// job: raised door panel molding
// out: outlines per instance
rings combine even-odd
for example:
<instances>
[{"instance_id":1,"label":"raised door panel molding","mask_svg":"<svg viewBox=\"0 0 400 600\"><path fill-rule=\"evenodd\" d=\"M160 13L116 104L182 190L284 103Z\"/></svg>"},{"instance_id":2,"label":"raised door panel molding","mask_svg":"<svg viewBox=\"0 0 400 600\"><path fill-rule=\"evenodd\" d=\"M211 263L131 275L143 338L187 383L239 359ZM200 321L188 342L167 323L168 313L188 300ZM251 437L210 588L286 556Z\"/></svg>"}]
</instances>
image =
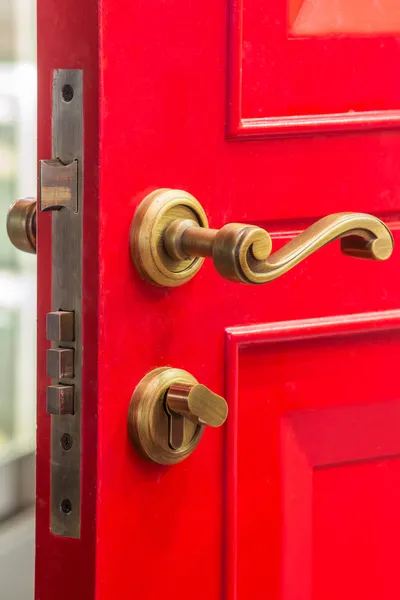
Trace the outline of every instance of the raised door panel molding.
<instances>
[{"instance_id":1,"label":"raised door panel molding","mask_svg":"<svg viewBox=\"0 0 400 600\"><path fill-rule=\"evenodd\" d=\"M400 311L389 311L231 328L226 331L226 377L229 418L227 422L225 499L226 513L225 542L226 600L247 600L247 587L264 590L265 596L284 600L317 598L351 600L355 595L372 599L380 596L383 582L389 598L400 595L397 567L394 560L400 532L400 518L398 513L400 478L400 401L394 392L397 388L397 366L400 341Z\"/></svg>"},{"instance_id":2,"label":"raised door panel molding","mask_svg":"<svg viewBox=\"0 0 400 600\"><path fill-rule=\"evenodd\" d=\"M397 83L400 73L400 47L397 41L400 30L400 14L396 0L386 0L379 3L372 1L332 0L273 0L269 2L250 2L246 0L231 1L230 51L229 132L230 138L294 135L305 133L364 130L399 127L400 123L400 89Z\"/></svg>"}]
</instances>

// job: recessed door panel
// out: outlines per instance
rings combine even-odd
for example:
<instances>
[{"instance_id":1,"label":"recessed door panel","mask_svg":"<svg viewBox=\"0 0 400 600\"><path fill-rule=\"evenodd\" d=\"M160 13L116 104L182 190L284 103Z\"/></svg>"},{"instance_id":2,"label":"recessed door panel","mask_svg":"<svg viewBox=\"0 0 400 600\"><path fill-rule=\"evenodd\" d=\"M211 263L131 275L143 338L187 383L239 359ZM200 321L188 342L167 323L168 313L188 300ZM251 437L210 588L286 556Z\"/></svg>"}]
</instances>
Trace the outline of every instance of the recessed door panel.
<instances>
[{"instance_id":1,"label":"recessed door panel","mask_svg":"<svg viewBox=\"0 0 400 600\"><path fill-rule=\"evenodd\" d=\"M228 379L230 384L231 418L229 422L227 484L228 526L227 563L228 598L247 599L249 586L264 590L266 597L301 600L335 598L353 598L356 590L370 600L381 594L383 578L387 598L396 598L399 593L397 570L393 561L400 525L397 508L400 471L400 445L398 435L400 423L400 404L395 389L395 364L399 346L399 316L397 312L347 317L346 322L339 318L268 324L228 330Z\"/></svg>"},{"instance_id":2,"label":"recessed door panel","mask_svg":"<svg viewBox=\"0 0 400 600\"><path fill-rule=\"evenodd\" d=\"M264 128L266 134L279 134L323 129L327 131L390 127L399 122L400 96L396 82L398 71L395 58L399 53L397 38L400 27L400 11L393 0L377 4L371 0L352 2L345 0L335 2L324 0L287 3L282 0L252 3L247 0L231 3L232 25L230 35L232 50L232 99L234 104L231 128Z\"/></svg>"}]
</instances>

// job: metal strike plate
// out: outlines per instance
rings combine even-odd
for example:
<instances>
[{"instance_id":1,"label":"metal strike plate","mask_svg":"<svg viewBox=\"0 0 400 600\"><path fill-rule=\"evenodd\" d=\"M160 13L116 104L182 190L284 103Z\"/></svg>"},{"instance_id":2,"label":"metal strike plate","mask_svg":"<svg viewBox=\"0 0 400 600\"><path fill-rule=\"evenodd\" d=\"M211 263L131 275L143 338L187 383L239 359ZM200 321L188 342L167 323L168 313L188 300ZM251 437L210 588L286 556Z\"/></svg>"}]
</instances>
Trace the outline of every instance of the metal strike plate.
<instances>
[{"instance_id":1,"label":"metal strike plate","mask_svg":"<svg viewBox=\"0 0 400 600\"><path fill-rule=\"evenodd\" d=\"M47 408L51 416L51 500L50 528L53 534L75 538L80 538L81 454L82 361L82 234L83 190L83 74L81 70L54 70L53 78L52 121L52 160L41 161L40 211L55 210L52 214L52 309L47 318L47 336L52 342L52 348L47 357L48 374L52 377L47 393ZM60 360L67 349L71 349L69 360L73 355L73 365L68 364L68 369ZM53 364L56 358L61 364Z\"/></svg>"}]
</instances>

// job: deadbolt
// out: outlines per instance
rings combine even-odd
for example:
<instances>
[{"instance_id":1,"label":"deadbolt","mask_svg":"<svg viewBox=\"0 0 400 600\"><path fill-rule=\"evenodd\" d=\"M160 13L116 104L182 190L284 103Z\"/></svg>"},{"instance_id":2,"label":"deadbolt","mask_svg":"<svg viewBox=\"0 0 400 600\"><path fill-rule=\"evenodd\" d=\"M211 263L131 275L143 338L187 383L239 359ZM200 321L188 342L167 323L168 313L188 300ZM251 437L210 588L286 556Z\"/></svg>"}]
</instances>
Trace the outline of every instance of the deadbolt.
<instances>
[{"instance_id":1,"label":"deadbolt","mask_svg":"<svg viewBox=\"0 0 400 600\"><path fill-rule=\"evenodd\" d=\"M160 464L171 465L181 461L191 454L198 445L206 425L217 427L222 425L227 417L228 409L226 401L201 384L189 373L183 370L167 367L161 367L150 372L142 379L132 395L128 416L128 428L131 440L138 451L146 458Z\"/></svg>"}]
</instances>

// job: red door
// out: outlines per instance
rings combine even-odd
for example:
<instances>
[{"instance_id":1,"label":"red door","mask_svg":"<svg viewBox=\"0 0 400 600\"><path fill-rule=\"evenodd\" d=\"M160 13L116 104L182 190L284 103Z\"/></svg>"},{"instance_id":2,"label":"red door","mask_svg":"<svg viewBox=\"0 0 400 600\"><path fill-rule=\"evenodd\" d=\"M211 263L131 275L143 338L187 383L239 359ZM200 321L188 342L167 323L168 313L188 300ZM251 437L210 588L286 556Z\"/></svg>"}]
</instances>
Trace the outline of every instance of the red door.
<instances>
[{"instance_id":1,"label":"red door","mask_svg":"<svg viewBox=\"0 0 400 600\"><path fill-rule=\"evenodd\" d=\"M346 233L343 250L372 255L371 247L385 237L382 259L388 256L386 229L373 219L346 225L340 216L327 221L309 248L309 232L288 262L295 266L266 285L240 284L221 275L208 257L193 279L176 287L154 286L139 274L130 254L130 226L136 210L148 193L164 188L187 191L200 202L214 230L232 222L257 226L271 233L274 252L322 217L346 211L363 212L383 220L398 238L400 206L400 81L399 11L396 2L279 0L259 1L72 0L67 3L41 0L38 7L39 121L39 159L77 160L83 223L79 304L54 303L54 214L38 213L39 302L38 307L38 432L36 600L201 600L351 600L399 599L400 406L397 374L400 343L399 256L396 250L388 261L359 260L343 255L338 242L321 244ZM183 369L228 402L229 414L224 427L207 427L196 449L180 463L167 466L144 459L133 446L126 426L131 397L142 378L158 366ZM82 419L68 443L75 444L75 461L63 437L63 414L56 423L46 410L46 312L74 310L81 327L81 338L73 342L81 384L74 391ZM55 69L80 71L81 91L72 98L63 92L62 102L83 102L83 155L58 156L54 144ZM257 274L262 268L255 247L245 255ZM53 495L61 463L65 497ZM151 255L150 240L141 246L144 257ZM79 247L79 235L69 246L72 253ZM159 237L156 252L166 252Z\"/></svg>"}]
</instances>

